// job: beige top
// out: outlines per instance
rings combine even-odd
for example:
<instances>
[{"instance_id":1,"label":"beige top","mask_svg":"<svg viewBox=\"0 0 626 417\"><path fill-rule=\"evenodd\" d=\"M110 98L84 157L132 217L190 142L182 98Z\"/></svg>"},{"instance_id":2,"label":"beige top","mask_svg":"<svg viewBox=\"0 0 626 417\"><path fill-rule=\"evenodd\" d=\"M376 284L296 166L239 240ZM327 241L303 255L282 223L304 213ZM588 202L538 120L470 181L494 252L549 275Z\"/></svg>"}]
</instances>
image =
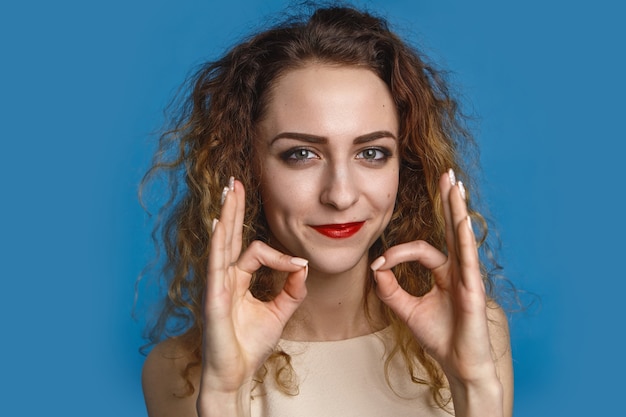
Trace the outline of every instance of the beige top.
<instances>
[{"instance_id":1,"label":"beige top","mask_svg":"<svg viewBox=\"0 0 626 417\"><path fill-rule=\"evenodd\" d=\"M273 375L268 374L262 387L252 401L252 417L391 417L450 416L450 414L435 406L428 386L412 383L400 355L394 355L389 376L395 390L391 389L385 378L384 366L385 356L385 346L390 344L391 328L376 333L347 340L326 342L296 342L282 340L279 344L281 348L292 356L292 364L298 379L299 393L293 397L276 390Z\"/></svg>"}]
</instances>

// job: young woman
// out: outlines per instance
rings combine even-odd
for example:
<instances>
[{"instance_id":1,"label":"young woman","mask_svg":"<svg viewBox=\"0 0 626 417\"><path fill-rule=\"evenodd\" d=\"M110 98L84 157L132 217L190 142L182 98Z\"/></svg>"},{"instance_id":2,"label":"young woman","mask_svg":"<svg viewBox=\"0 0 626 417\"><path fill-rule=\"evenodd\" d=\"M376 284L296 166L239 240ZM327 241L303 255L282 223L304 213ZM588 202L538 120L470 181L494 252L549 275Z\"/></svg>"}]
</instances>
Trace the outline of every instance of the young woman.
<instances>
[{"instance_id":1,"label":"young woman","mask_svg":"<svg viewBox=\"0 0 626 417\"><path fill-rule=\"evenodd\" d=\"M417 53L390 31L383 20L353 8L317 9L310 17L287 22L249 38L219 60L205 65L194 77L191 94L172 130L165 134L152 173L163 170L172 174L174 210L163 228L167 260L168 296L154 333L157 344L147 358L142 376L149 416L446 416L510 416L512 412L512 368L506 317L494 300L492 280L479 256L471 219L483 219L468 207L469 188L460 151L472 143L443 80ZM186 185L178 194L174 183L183 177Z\"/></svg>"}]
</instances>

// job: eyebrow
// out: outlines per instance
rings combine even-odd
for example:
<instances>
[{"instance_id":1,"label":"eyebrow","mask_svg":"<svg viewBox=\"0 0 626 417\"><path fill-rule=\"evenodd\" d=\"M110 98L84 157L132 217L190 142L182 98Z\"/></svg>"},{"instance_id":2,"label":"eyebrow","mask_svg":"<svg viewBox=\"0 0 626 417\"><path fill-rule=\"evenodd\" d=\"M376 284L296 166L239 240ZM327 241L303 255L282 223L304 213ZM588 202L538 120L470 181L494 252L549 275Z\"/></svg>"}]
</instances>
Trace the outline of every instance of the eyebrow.
<instances>
[{"instance_id":1,"label":"eyebrow","mask_svg":"<svg viewBox=\"0 0 626 417\"><path fill-rule=\"evenodd\" d=\"M327 137L303 133L291 132L282 132L271 139L270 146L278 139L294 139L310 143L321 144L329 143ZM397 140L396 136L389 131L381 130L358 136L353 141L354 144L361 144L384 138L390 138Z\"/></svg>"}]
</instances>

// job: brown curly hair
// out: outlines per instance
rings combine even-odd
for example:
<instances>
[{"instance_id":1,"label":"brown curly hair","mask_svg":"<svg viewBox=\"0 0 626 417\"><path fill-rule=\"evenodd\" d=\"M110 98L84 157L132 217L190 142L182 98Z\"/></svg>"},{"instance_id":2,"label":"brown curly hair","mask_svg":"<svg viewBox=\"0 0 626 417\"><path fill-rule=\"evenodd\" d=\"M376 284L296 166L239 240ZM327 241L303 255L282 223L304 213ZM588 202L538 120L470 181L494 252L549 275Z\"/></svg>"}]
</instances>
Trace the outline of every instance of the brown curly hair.
<instances>
[{"instance_id":1,"label":"brown curly hair","mask_svg":"<svg viewBox=\"0 0 626 417\"><path fill-rule=\"evenodd\" d=\"M391 246L413 240L424 240L445 252L444 221L438 186L439 175L451 167L470 189L471 180L466 174L468 155L476 147L442 74L438 71L415 49L390 31L385 19L348 7L318 8L304 17L293 17L238 44L217 61L204 64L189 80L189 94L179 106L171 127L162 134L152 167L146 175L144 184L160 173L166 174L170 198L163 208L165 215L154 231L161 234L166 257L163 270L168 289L160 314L151 329L150 338L153 344L167 337L178 336L195 359L189 363L185 372L190 394L194 391L189 379L190 371L201 363L202 307L210 242L212 219L219 217L221 192L228 178L234 175L247 189L244 231L244 248L254 240L267 241L269 234L260 199L254 152L255 127L266 111L269 92L276 79L288 71L305 66L312 62L368 68L386 83L395 102L400 120L399 143L401 161L396 208L387 229L370 250L370 259L374 259ZM414 339L406 327L388 307L382 304L383 315L394 330L395 347L387 357L386 368L394 354L402 354L412 381L430 386L435 402L443 408L449 401L445 379L438 366ZM424 295L431 287L431 274L417 263L404 263L394 269L400 285L413 295ZM251 290L257 298L264 300L272 297L271 271L261 270L253 278ZM274 375L278 380L289 380L289 357L282 351L268 359L282 364ZM486 233L485 223L477 212L469 210L482 227L483 240ZM487 289L492 292L492 279L483 266ZM371 279L364 290L366 294L374 288ZM265 365L259 379L269 370Z\"/></svg>"}]
</instances>

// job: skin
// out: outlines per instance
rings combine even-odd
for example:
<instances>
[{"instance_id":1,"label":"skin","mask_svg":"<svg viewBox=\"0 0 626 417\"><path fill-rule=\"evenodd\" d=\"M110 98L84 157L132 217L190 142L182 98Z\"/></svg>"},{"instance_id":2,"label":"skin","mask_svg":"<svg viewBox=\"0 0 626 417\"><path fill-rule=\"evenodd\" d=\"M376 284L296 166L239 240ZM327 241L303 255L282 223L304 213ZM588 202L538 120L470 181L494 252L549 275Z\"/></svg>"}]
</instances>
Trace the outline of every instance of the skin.
<instances>
[{"instance_id":1,"label":"skin","mask_svg":"<svg viewBox=\"0 0 626 417\"><path fill-rule=\"evenodd\" d=\"M368 250L385 229L393 213L398 186L399 166L397 139L399 123L392 98L385 84L371 70L313 65L284 75L274 87L269 110L259 126L258 155L262 162L262 195L265 212L272 234L272 245L285 253L302 257L309 261L307 296L282 337L299 340L339 340L370 333L374 330L364 316L362 309L362 294L353 288L363 288L363 281L368 278ZM364 226L350 238L334 239L320 233L311 226L363 222ZM338 323L337 317L345 318Z\"/></svg>"},{"instance_id":2,"label":"skin","mask_svg":"<svg viewBox=\"0 0 626 417\"><path fill-rule=\"evenodd\" d=\"M289 72L275 82L266 116L260 123L256 152L261 159L262 199L272 234L272 247L257 241L241 252L245 191L237 180L226 193L222 214L214 225L205 300L205 336L202 369L194 376L198 397L177 398L170 394L182 383L178 374L186 356L172 339L156 347L147 359L143 377L146 400L150 416L249 416L252 378L281 337L294 340L339 340L377 331L377 317L373 325L364 318L362 291L357 291L373 274L378 289L368 302L373 307L383 301L404 320L415 337L439 363L448 379L457 416L510 416L512 412L512 370L506 318L498 308L489 308L480 272L478 254L462 190L449 173L443 173L439 183L445 215L448 256L421 240L394 246L369 266L367 251L389 222L398 188L397 116L387 86L367 69L312 64ZM424 297L413 297L400 288L390 268L403 262L419 262L433 271L436 286ZM276 299L261 303L247 291L253 272L264 265L287 275ZM312 229L311 225L343 223L365 221L358 233L346 239L331 239Z\"/></svg>"}]
</instances>

